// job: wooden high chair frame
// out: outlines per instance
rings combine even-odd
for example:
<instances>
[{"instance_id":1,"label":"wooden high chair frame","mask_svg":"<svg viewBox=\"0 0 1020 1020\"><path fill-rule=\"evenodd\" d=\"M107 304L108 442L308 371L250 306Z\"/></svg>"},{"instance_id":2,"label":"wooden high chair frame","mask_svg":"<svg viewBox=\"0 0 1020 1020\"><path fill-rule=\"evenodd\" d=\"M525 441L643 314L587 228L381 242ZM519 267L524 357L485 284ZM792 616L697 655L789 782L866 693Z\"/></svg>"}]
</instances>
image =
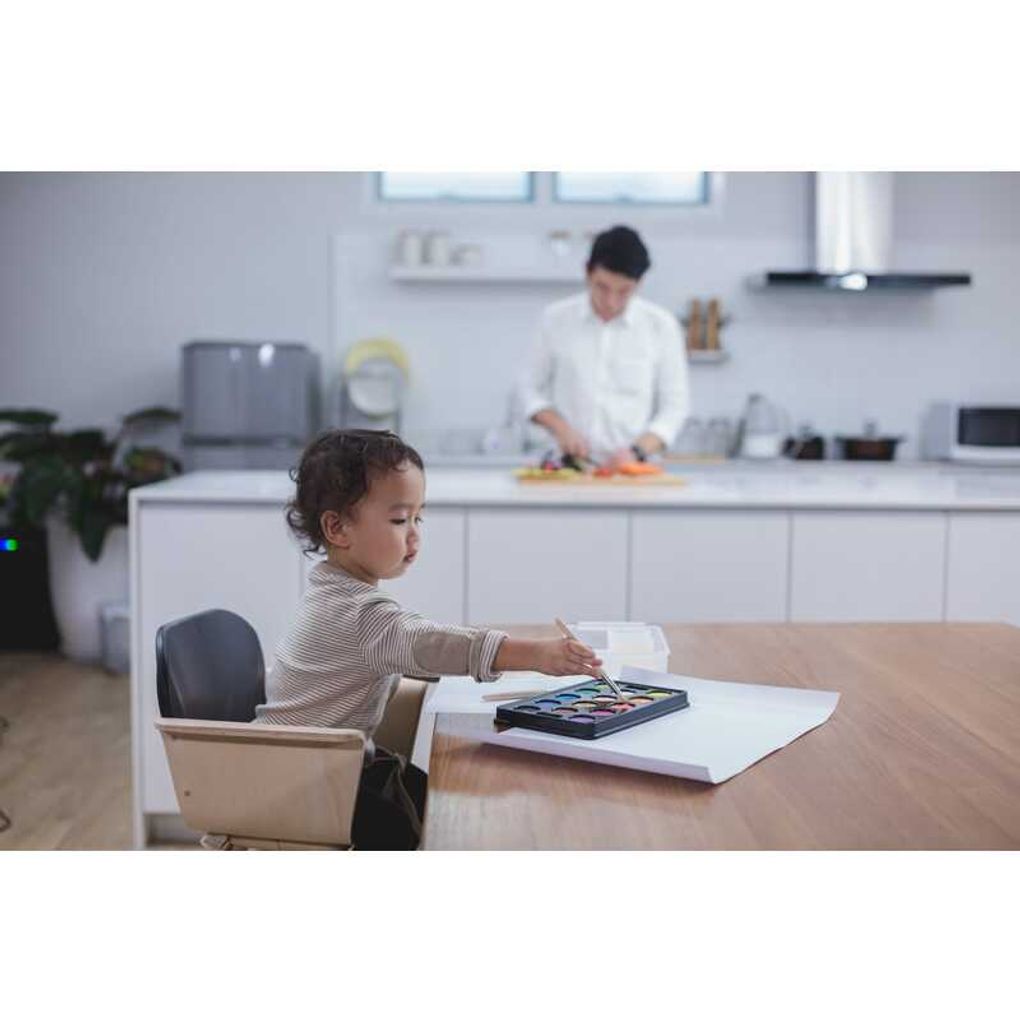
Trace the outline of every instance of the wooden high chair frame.
<instances>
[{"instance_id":1,"label":"wooden high chair frame","mask_svg":"<svg viewBox=\"0 0 1020 1020\"><path fill-rule=\"evenodd\" d=\"M154 722L163 739L181 813L187 826L204 834L200 841L206 849L352 849L352 821L366 749L365 735L358 730L164 718ZM426 686L425 682L404 678L398 686L376 733L376 743L409 757Z\"/></svg>"}]
</instances>

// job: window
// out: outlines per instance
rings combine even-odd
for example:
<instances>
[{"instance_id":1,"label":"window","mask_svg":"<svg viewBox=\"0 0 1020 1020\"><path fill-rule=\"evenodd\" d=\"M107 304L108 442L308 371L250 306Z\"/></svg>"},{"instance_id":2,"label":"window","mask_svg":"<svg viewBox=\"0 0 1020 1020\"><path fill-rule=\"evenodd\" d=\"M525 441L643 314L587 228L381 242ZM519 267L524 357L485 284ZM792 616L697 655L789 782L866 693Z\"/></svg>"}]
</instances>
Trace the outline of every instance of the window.
<instances>
[{"instance_id":1,"label":"window","mask_svg":"<svg viewBox=\"0 0 1020 1020\"><path fill-rule=\"evenodd\" d=\"M623 204L671 204L700 205L708 203L708 174L704 172L684 173L555 173L554 198L560 202L618 203Z\"/></svg>"},{"instance_id":2,"label":"window","mask_svg":"<svg viewBox=\"0 0 1020 1020\"><path fill-rule=\"evenodd\" d=\"M384 172L377 174L379 198L388 201L468 201L531 202L533 194L532 174L527 172L513 173L405 173Z\"/></svg>"}]
</instances>

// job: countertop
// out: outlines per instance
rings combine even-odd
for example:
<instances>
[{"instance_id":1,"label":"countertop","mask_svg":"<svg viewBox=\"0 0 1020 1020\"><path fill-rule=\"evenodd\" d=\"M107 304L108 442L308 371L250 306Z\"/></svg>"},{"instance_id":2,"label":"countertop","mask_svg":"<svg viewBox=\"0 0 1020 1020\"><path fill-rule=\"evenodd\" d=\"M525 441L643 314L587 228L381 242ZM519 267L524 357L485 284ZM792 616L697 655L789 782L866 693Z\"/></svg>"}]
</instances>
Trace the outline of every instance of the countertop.
<instances>
[{"instance_id":1,"label":"countertop","mask_svg":"<svg viewBox=\"0 0 1020 1020\"><path fill-rule=\"evenodd\" d=\"M429 506L504 507L730 508L940 510L1020 510L1020 468L974 468L926 462L776 462L765 464L731 461L715 464L670 465L669 471L686 479L687 485L658 487L574 485L556 482L519 483L508 468L427 467L427 502ZM158 502L282 504L292 495L293 484L285 471L200 471L132 490L131 504Z\"/></svg>"}]
</instances>

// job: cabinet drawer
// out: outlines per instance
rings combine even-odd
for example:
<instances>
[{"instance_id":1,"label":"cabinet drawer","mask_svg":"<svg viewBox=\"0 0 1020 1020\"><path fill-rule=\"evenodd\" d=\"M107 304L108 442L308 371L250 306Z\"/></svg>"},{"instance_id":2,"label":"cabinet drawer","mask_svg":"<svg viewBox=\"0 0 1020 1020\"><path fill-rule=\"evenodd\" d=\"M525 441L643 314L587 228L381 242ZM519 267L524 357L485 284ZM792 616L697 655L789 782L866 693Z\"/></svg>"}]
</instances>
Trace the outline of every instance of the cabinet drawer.
<instances>
[{"instance_id":1,"label":"cabinet drawer","mask_svg":"<svg viewBox=\"0 0 1020 1020\"><path fill-rule=\"evenodd\" d=\"M951 513L949 523L946 616L948 620L971 621L1001 621L1020 626L1020 513Z\"/></svg>"},{"instance_id":2,"label":"cabinet drawer","mask_svg":"<svg viewBox=\"0 0 1020 1020\"><path fill-rule=\"evenodd\" d=\"M791 621L938 621L943 617L946 514L942 512L863 512L822 511L793 513L791 571Z\"/></svg>"},{"instance_id":3,"label":"cabinet drawer","mask_svg":"<svg viewBox=\"0 0 1020 1020\"><path fill-rule=\"evenodd\" d=\"M632 520L631 616L635 619L656 622L782 621L786 619L788 571L788 515L783 511L635 511Z\"/></svg>"},{"instance_id":4,"label":"cabinet drawer","mask_svg":"<svg viewBox=\"0 0 1020 1020\"><path fill-rule=\"evenodd\" d=\"M557 509L532 510L470 510L468 517L468 623L551 623L554 617L569 619L626 619L627 537L627 513L620 511Z\"/></svg>"}]
</instances>

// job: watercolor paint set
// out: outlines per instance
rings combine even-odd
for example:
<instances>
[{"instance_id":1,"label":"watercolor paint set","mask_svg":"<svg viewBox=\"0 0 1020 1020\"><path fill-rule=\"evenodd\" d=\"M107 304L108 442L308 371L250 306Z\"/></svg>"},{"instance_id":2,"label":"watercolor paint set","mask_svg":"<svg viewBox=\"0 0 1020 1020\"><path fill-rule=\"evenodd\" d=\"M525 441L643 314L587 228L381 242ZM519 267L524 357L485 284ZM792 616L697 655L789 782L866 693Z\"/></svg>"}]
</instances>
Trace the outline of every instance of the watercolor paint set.
<instances>
[{"instance_id":1,"label":"watercolor paint set","mask_svg":"<svg viewBox=\"0 0 1020 1020\"><path fill-rule=\"evenodd\" d=\"M606 683L596 680L587 680L553 691L539 694L498 707L496 711L497 723L592 740L688 707L687 693L683 690L625 682L620 684L625 699L617 698Z\"/></svg>"}]
</instances>

